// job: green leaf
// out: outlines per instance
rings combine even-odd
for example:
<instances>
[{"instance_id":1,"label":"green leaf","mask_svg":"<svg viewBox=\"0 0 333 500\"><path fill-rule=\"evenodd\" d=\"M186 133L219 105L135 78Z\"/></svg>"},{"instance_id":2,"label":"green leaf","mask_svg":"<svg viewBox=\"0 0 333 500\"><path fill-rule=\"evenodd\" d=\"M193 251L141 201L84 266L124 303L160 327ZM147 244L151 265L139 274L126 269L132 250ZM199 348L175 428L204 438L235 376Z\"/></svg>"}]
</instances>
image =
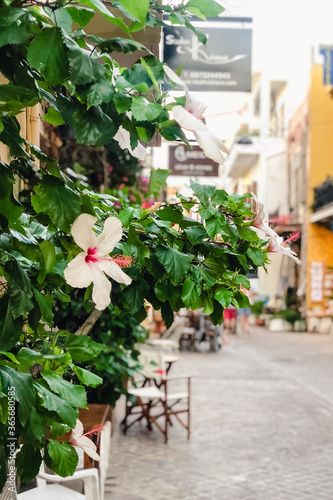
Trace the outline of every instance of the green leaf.
<instances>
[{"instance_id":1,"label":"green leaf","mask_svg":"<svg viewBox=\"0 0 333 500\"><path fill-rule=\"evenodd\" d=\"M27 58L30 65L41 73L48 85L54 86L63 83L68 76L68 60L64 45L60 27L45 27L44 30L33 39L28 49Z\"/></svg>"},{"instance_id":2,"label":"green leaf","mask_svg":"<svg viewBox=\"0 0 333 500\"><path fill-rule=\"evenodd\" d=\"M81 6L67 6L64 8L66 8L73 21L74 22L78 24L81 28L87 25L89 22L94 16L94 11L91 9L86 8Z\"/></svg>"},{"instance_id":3,"label":"green leaf","mask_svg":"<svg viewBox=\"0 0 333 500\"><path fill-rule=\"evenodd\" d=\"M74 361L87 361L93 359L99 355L103 350L105 348L104 344L101 344L94 341L89 336L71 334L68 337L65 344L65 348L71 356Z\"/></svg>"},{"instance_id":4,"label":"green leaf","mask_svg":"<svg viewBox=\"0 0 333 500\"><path fill-rule=\"evenodd\" d=\"M86 5L91 8L95 11L100 12L103 16L105 18L114 24L119 26L122 30L128 34L129 34L129 30L125 23L124 22L120 17L117 18L113 16L113 15L104 5L101 0L81 0L80 3L84 5Z\"/></svg>"},{"instance_id":5,"label":"green leaf","mask_svg":"<svg viewBox=\"0 0 333 500\"><path fill-rule=\"evenodd\" d=\"M0 376L2 385L2 389L6 394L11 387L15 387L15 398L19 403L18 410L18 414L20 422L25 425L28 419L30 413L35 404L36 397L33 389L32 378L30 374L24 373L20 373L7 366L0 366Z\"/></svg>"},{"instance_id":6,"label":"green leaf","mask_svg":"<svg viewBox=\"0 0 333 500\"><path fill-rule=\"evenodd\" d=\"M78 461L78 457L77 453L74 448L70 445L63 442L61 443L55 440L50 440L47 446L47 452L45 457L45 461L47 464L54 472L62 477L70 476L74 474Z\"/></svg>"},{"instance_id":7,"label":"green leaf","mask_svg":"<svg viewBox=\"0 0 333 500\"><path fill-rule=\"evenodd\" d=\"M17 157L21 156L26 158L31 159L31 157L26 151L24 147L24 141L20 134L20 127L19 123L15 117L11 116L4 117L3 115L2 120L4 127L0 135L0 141L7 145L9 149L10 153L12 157Z\"/></svg>"},{"instance_id":8,"label":"green leaf","mask_svg":"<svg viewBox=\"0 0 333 500\"><path fill-rule=\"evenodd\" d=\"M38 412L36 408L32 408L29 415L29 423L30 425L28 426L29 432L29 438L33 437L36 443L38 443L42 440L45 435L46 429L46 421L45 417Z\"/></svg>"},{"instance_id":9,"label":"green leaf","mask_svg":"<svg viewBox=\"0 0 333 500\"><path fill-rule=\"evenodd\" d=\"M218 3L214 0L190 0L186 5L186 9L194 14L199 17L198 12L202 14L205 21L207 17L215 17L222 13L225 9ZM193 8L195 11L193 12Z\"/></svg>"},{"instance_id":10,"label":"green leaf","mask_svg":"<svg viewBox=\"0 0 333 500\"><path fill-rule=\"evenodd\" d=\"M11 192L8 192L6 196L0 200L0 212L2 216L6 218L10 222L16 222L25 210L21 205L16 199Z\"/></svg>"},{"instance_id":11,"label":"green leaf","mask_svg":"<svg viewBox=\"0 0 333 500\"><path fill-rule=\"evenodd\" d=\"M170 280L172 284L176 285L181 282L183 278L189 269L192 258L191 256L180 252L172 248L161 245L156 248L156 255L159 262L163 265L167 272Z\"/></svg>"},{"instance_id":12,"label":"green leaf","mask_svg":"<svg viewBox=\"0 0 333 500\"><path fill-rule=\"evenodd\" d=\"M195 195L202 203L206 203L212 196L215 190L215 187L210 185L202 185L191 180L190 185L190 186L193 191Z\"/></svg>"},{"instance_id":13,"label":"green leaf","mask_svg":"<svg viewBox=\"0 0 333 500\"><path fill-rule=\"evenodd\" d=\"M17 8L2 6L1 5L0 27L0 47L10 44L20 44L28 38L30 34L28 30L29 26L29 15L27 11L21 7Z\"/></svg>"},{"instance_id":14,"label":"green leaf","mask_svg":"<svg viewBox=\"0 0 333 500\"><path fill-rule=\"evenodd\" d=\"M50 107L47 112L43 117L43 120L55 126L63 125L65 122L62 117L58 110L53 109L55 108Z\"/></svg>"},{"instance_id":15,"label":"green leaf","mask_svg":"<svg viewBox=\"0 0 333 500\"><path fill-rule=\"evenodd\" d=\"M96 106L104 102L109 103L113 99L114 93L114 88L108 80L102 79L92 84L89 91L87 95L87 110L92 106Z\"/></svg>"},{"instance_id":16,"label":"green leaf","mask_svg":"<svg viewBox=\"0 0 333 500\"><path fill-rule=\"evenodd\" d=\"M35 478L39 471L42 460L41 451L37 448L36 450L31 444L23 444L22 448L21 448L16 457L15 462L18 474L20 478L23 483L28 482Z\"/></svg>"},{"instance_id":17,"label":"green leaf","mask_svg":"<svg viewBox=\"0 0 333 500\"><path fill-rule=\"evenodd\" d=\"M40 250L41 254L40 271L37 280L39 284L43 283L46 275L51 272L56 262L56 256L54 244L49 240L43 240L39 245Z\"/></svg>"},{"instance_id":18,"label":"green leaf","mask_svg":"<svg viewBox=\"0 0 333 500\"><path fill-rule=\"evenodd\" d=\"M246 276L239 274L238 274L236 279L236 283L241 285L245 288L250 289L251 285L250 282Z\"/></svg>"},{"instance_id":19,"label":"green leaf","mask_svg":"<svg viewBox=\"0 0 333 500\"><path fill-rule=\"evenodd\" d=\"M137 232L135 230L133 226L130 226L128 233L128 237L127 242L129 244L135 245L139 250L143 257L149 257L150 253L149 247L145 245L140 239Z\"/></svg>"},{"instance_id":20,"label":"green leaf","mask_svg":"<svg viewBox=\"0 0 333 500\"><path fill-rule=\"evenodd\" d=\"M39 97L36 90L35 91L21 86L9 83L5 85L0 85L0 102L4 103L8 103L9 107L7 111L11 112L11 106L16 106L16 104L22 108L26 106L31 106L35 105L39 101Z\"/></svg>"},{"instance_id":21,"label":"green leaf","mask_svg":"<svg viewBox=\"0 0 333 500\"><path fill-rule=\"evenodd\" d=\"M61 301L62 302L71 302L71 297L63 292L63 291L57 288L58 289L53 289L53 294L57 300Z\"/></svg>"},{"instance_id":22,"label":"green leaf","mask_svg":"<svg viewBox=\"0 0 333 500\"><path fill-rule=\"evenodd\" d=\"M143 84L148 85L149 88L154 84L148 74L146 69L142 63L136 62L132 67L132 68L124 71L121 76L131 84L135 87ZM162 63L154 56L145 56L144 60L146 64L149 68L154 76L154 78L158 81L164 78L164 71Z\"/></svg>"},{"instance_id":23,"label":"green leaf","mask_svg":"<svg viewBox=\"0 0 333 500\"><path fill-rule=\"evenodd\" d=\"M19 316L17 319L13 319L10 306L9 298L8 294L0 298L0 343L3 350L11 349L19 339L22 333L23 323L23 317Z\"/></svg>"},{"instance_id":24,"label":"green leaf","mask_svg":"<svg viewBox=\"0 0 333 500\"><path fill-rule=\"evenodd\" d=\"M180 224L183 220L183 215L181 210L177 207L168 206L159 210L158 211L158 215L161 220L165 221L169 221L172 223Z\"/></svg>"},{"instance_id":25,"label":"green leaf","mask_svg":"<svg viewBox=\"0 0 333 500\"><path fill-rule=\"evenodd\" d=\"M0 119L0 135L2 131L3 131L4 127L3 121Z\"/></svg>"},{"instance_id":26,"label":"green leaf","mask_svg":"<svg viewBox=\"0 0 333 500\"><path fill-rule=\"evenodd\" d=\"M239 291L238 293L237 291L235 298L237 301L239 308L245 308L250 307L250 302L248 296Z\"/></svg>"},{"instance_id":27,"label":"green leaf","mask_svg":"<svg viewBox=\"0 0 333 500\"><path fill-rule=\"evenodd\" d=\"M134 215L134 209L131 207L127 207L119 212L119 218L121 222L124 227L128 227L129 224L132 219L133 219Z\"/></svg>"},{"instance_id":28,"label":"green leaf","mask_svg":"<svg viewBox=\"0 0 333 500\"><path fill-rule=\"evenodd\" d=\"M165 187L166 185L166 180L170 173L170 170L162 169L152 169L150 173L149 190L149 194L156 195L159 193L161 187Z\"/></svg>"},{"instance_id":29,"label":"green leaf","mask_svg":"<svg viewBox=\"0 0 333 500\"><path fill-rule=\"evenodd\" d=\"M122 293L126 301L129 305L129 310L131 314L135 314L142 307L147 294L149 290L149 285L145 280L141 278L140 280L134 281L122 291Z\"/></svg>"},{"instance_id":30,"label":"green leaf","mask_svg":"<svg viewBox=\"0 0 333 500\"><path fill-rule=\"evenodd\" d=\"M103 383L103 379L99 376L86 369L73 365L72 364L72 369L78 378L80 382L86 386L94 387L94 388Z\"/></svg>"},{"instance_id":31,"label":"green leaf","mask_svg":"<svg viewBox=\"0 0 333 500\"><path fill-rule=\"evenodd\" d=\"M33 144L29 143L28 144L33 155L37 157L42 163L46 163L49 174L53 175L53 176L61 178L63 174L61 174L59 166L55 159L46 155L38 148Z\"/></svg>"},{"instance_id":32,"label":"green leaf","mask_svg":"<svg viewBox=\"0 0 333 500\"><path fill-rule=\"evenodd\" d=\"M201 243L203 239L209 238L207 232L204 227L200 226L192 226L184 229L185 232L188 238L192 245L195 245Z\"/></svg>"},{"instance_id":33,"label":"green leaf","mask_svg":"<svg viewBox=\"0 0 333 500\"><path fill-rule=\"evenodd\" d=\"M8 396L5 394L1 392L0 393L0 421L4 426L7 422L8 416Z\"/></svg>"},{"instance_id":34,"label":"green leaf","mask_svg":"<svg viewBox=\"0 0 333 500\"><path fill-rule=\"evenodd\" d=\"M222 205L228 201L228 194L223 190L215 190L214 194L213 194L211 199L212 203L216 204L217 205Z\"/></svg>"},{"instance_id":35,"label":"green leaf","mask_svg":"<svg viewBox=\"0 0 333 500\"><path fill-rule=\"evenodd\" d=\"M66 433L70 431L70 427L64 424L57 422L53 421L51 425L50 426L50 435L53 437L60 437L64 435Z\"/></svg>"},{"instance_id":36,"label":"green leaf","mask_svg":"<svg viewBox=\"0 0 333 500\"><path fill-rule=\"evenodd\" d=\"M139 121L151 121L158 117L158 116L162 111L162 106L157 103L148 101L145 97L139 96L137 97L133 97L133 100L131 108L132 114L135 119Z\"/></svg>"},{"instance_id":37,"label":"green leaf","mask_svg":"<svg viewBox=\"0 0 333 500\"><path fill-rule=\"evenodd\" d=\"M248 256L256 266L258 266L262 265L265 259L265 254L260 251L259 249L253 248L248 248L246 253L247 253Z\"/></svg>"},{"instance_id":38,"label":"green leaf","mask_svg":"<svg viewBox=\"0 0 333 500\"><path fill-rule=\"evenodd\" d=\"M194 281L190 278L186 278L183 284L181 297L186 307L187 308L191 308L193 304L198 298L201 292L201 287Z\"/></svg>"},{"instance_id":39,"label":"green leaf","mask_svg":"<svg viewBox=\"0 0 333 500\"><path fill-rule=\"evenodd\" d=\"M166 328L170 328L174 320L174 317L173 310L169 302L165 302L161 304L161 312L163 320L166 326Z\"/></svg>"},{"instance_id":40,"label":"green leaf","mask_svg":"<svg viewBox=\"0 0 333 500\"><path fill-rule=\"evenodd\" d=\"M259 239L259 238L255 231L254 231L248 227L244 226L238 226L238 232L240 237L245 240L251 242L260 240Z\"/></svg>"},{"instance_id":41,"label":"green leaf","mask_svg":"<svg viewBox=\"0 0 333 500\"><path fill-rule=\"evenodd\" d=\"M132 97L127 94L121 92L117 92L114 96L114 102L118 113L123 113L130 110L132 102Z\"/></svg>"},{"instance_id":42,"label":"green leaf","mask_svg":"<svg viewBox=\"0 0 333 500\"><path fill-rule=\"evenodd\" d=\"M36 289L34 287L33 292L36 300L40 309L41 315L45 322L51 326L53 321L54 315L52 311L54 300L52 296L48 290L46 294L41 293Z\"/></svg>"},{"instance_id":43,"label":"green leaf","mask_svg":"<svg viewBox=\"0 0 333 500\"><path fill-rule=\"evenodd\" d=\"M210 318L212 321L214 325L222 324L224 310L221 304L214 299L213 302L214 311L210 314Z\"/></svg>"},{"instance_id":44,"label":"green leaf","mask_svg":"<svg viewBox=\"0 0 333 500\"><path fill-rule=\"evenodd\" d=\"M74 129L77 142L87 145L101 146L109 142L111 138L115 135L117 129L112 120L107 114L105 114L99 106L94 106L87 110L85 105L73 101L69 98L60 95L57 100L57 105L66 123Z\"/></svg>"},{"instance_id":45,"label":"green leaf","mask_svg":"<svg viewBox=\"0 0 333 500\"><path fill-rule=\"evenodd\" d=\"M4 351L0 351L0 355L5 356L13 362L13 363L18 364L19 364L19 362L16 357L13 353Z\"/></svg>"},{"instance_id":46,"label":"green leaf","mask_svg":"<svg viewBox=\"0 0 333 500\"><path fill-rule=\"evenodd\" d=\"M205 304L204 308L202 312L204 314L208 314L208 315L212 314L214 310L213 301L210 295L206 294L205 303L203 304Z\"/></svg>"},{"instance_id":47,"label":"green leaf","mask_svg":"<svg viewBox=\"0 0 333 500\"><path fill-rule=\"evenodd\" d=\"M14 176L13 174L13 170L0 161L0 199L4 198L8 192L12 190L12 187L15 182Z\"/></svg>"},{"instance_id":48,"label":"green leaf","mask_svg":"<svg viewBox=\"0 0 333 500\"><path fill-rule=\"evenodd\" d=\"M96 44L102 52L112 53L113 52L120 52L125 54L128 53L132 53L138 50L143 51L149 50L145 46L138 42L137 41L119 37L114 37L116 38L112 38L104 40L101 37L99 42L97 40Z\"/></svg>"},{"instance_id":49,"label":"green leaf","mask_svg":"<svg viewBox=\"0 0 333 500\"><path fill-rule=\"evenodd\" d=\"M67 364L71 362L71 358L68 353L54 354L44 354L25 347L22 347L17 354L17 358L24 370L29 370L33 365L37 363L42 365L46 361L55 361L54 366L56 364L60 365L63 364Z\"/></svg>"},{"instance_id":50,"label":"green leaf","mask_svg":"<svg viewBox=\"0 0 333 500\"><path fill-rule=\"evenodd\" d=\"M81 203L80 196L72 190L66 186L64 182L60 179L50 175L45 175L35 189L36 194L31 197L31 201L36 213L46 213L55 226L68 234L70 231L70 226L80 213Z\"/></svg>"},{"instance_id":51,"label":"green leaf","mask_svg":"<svg viewBox=\"0 0 333 500\"><path fill-rule=\"evenodd\" d=\"M73 406L82 407L80 408L86 407L87 401L86 393L84 387L80 385L75 385L65 380L59 375L49 370L43 370L41 374L43 379L46 381L50 389L61 397L65 400L70 402Z\"/></svg>"},{"instance_id":52,"label":"green leaf","mask_svg":"<svg viewBox=\"0 0 333 500\"><path fill-rule=\"evenodd\" d=\"M120 2L123 7L126 11L143 25L144 25L149 9L149 0L120 0Z\"/></svg>"},{"instance_id":53,"label":"green leaf","mask_svg":"<svg viewBox=\"0 0 333 500\"><path fill-rule=\"evenodd\" d=\"M27 273L13 256L12 259L5 264L5 269L9 276L8 283L9 304L11 313L14 320L30 311L33 307L33 303L31 299L33 295L31 283Z\"/></svg>"},{"instance_id":54,"label":"green leaf","mask_svg":"<svg viewBox=\"0 0 333 500\"><path fill-rule=\"evenodd\" d=\"M102 77L104 73L104 67L95 60L87 50L83 49L73 40L69 36L65 36L64 42L68 49L68 59L71 72L71 82L75 85L84 85L91 82L94 82Z\"/></svg>"},{"instance_id":55,"label":"green leaf","mask_svg":"<svg viewBox=\"0 0 333 500\"><path fill-rule=\"evenodd\" d=\"M207 42L207 37L204 32L197 28L192 25L189 21L186 15L184 15L176 11L174 11L170 14L169 19L169 21L173 24L179 24L184 25L189 29L195 33L199 41L204 44Z\"/></svg>"},{"instance_id":56,"label":"green leaf","mask_svg":"<svg viewBox=\"0 0 333 500\"><path fill-rule=\"evenodd\" d=\"M69 402L65 401L61 398L48 389L47 384L43 380L36 382L35 380L34 385L37 396L37 400L42 407L52 412L56 412L64 423L68 425L72 428L74 428L78 415L78 410L72 406Z\"/></svg>"},{"instance_id":57,"label":"green leaf","mask_svg":"<svg viewBox=\"0 0 333 500\"><path fill-rule=\"evenodd\" d=\"M62 7L55 10L49 9L51 8L46 7L45 10L53 22L56 26L62 28L65 32L70 33L71 33L72 29L72 19L70 15L66 9Z\"/></svg>"},{"instance_id":58,"label":"green leaf","mask_svg":"<svg viewBox=\"0 0 333 500\"><path fill-rule=\"evenodd\" d=\"M230 305L232 298L233 294L231 290L221 286L219 287L218 287L215 293L214 298L225 308L226 308Z\"/></svg>"},{"instance_id":59,"label":"green leaf","mask_svg":"<svg viewBox=\"0 0 333 500\"><path fill-rule=\"evenodd\" d=\"M226 227L226 222L223 216L219 214L217 214L217 215L210 218L210 219L206 220L206 230L208 234L212 240L214 238L216 234L220 234L223 233Z\"/></svg>"}]
</instances>

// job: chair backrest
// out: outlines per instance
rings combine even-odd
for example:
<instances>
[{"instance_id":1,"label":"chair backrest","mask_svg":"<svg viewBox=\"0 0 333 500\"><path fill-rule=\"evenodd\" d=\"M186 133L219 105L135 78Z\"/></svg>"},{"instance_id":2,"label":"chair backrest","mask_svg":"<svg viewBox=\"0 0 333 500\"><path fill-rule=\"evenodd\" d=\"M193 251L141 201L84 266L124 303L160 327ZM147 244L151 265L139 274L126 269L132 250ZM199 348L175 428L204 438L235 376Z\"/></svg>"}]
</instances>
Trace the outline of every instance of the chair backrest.
<instances>
[{"instance_id":1,"label":"chair backrest","mask_svg":"<svg viewBox=\"0 0 333 500\"><path fill-rule=\"evenodd\" d=\"M103 426L100 437L100 443L99 450L100 456L99 467L100 489L100 496L101 500L104 500L104 494L105 484L108 472L109 467L109 463L111 443L111 434L112 426L110 421L106 421Z\"/></svg>"},{"instance_id":2,"label":"chair backrest","mask_svg":"<svg viewBox=\"0 0 333 500\"><path fill-rule=\"evenodd\" d=\"M186 317L183 317L177 316L174 321L174 322L169 329L165 331L161 337L163 339L174 340L178 342L180 338L184 328L188 321Z\"/></svg>"},{"instance_id":3,"label":"chair backrest","mask_svg":"<svg viewBox=\"0 0 333 500\"><path fill-rule=\"evenodd\" d=\"M4 489L0 495L0 500L17 500L18 496L17 498L16 488L13 489L16 491L10 491L7 486L6 484L4 488Z\"/></svg>"},{"instance_id":4,"label":"chair backrest","mask_svg":"<svg viewBox=\"0 0 333 500\"><path fill-rule=\"evenodd\" d=\"M140 353L139 358L139 362L142 367L139 374L145 378L150 379L155 379L156 381L160 381L162 376L166 374L166 367L163 354L160 350L152 348L145 345L139 346Z\"/></svg>"}]
</instances>

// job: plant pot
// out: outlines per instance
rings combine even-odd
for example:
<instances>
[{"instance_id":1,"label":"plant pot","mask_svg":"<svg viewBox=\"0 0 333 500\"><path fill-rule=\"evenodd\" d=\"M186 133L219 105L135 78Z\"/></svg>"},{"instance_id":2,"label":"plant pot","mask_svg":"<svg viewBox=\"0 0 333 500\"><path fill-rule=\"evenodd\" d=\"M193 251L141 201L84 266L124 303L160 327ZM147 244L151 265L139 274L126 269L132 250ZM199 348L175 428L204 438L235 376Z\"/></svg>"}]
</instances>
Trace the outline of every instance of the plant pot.
<instances>
[{"instance_id":1,"label":"plant pot","mask_svg":"<svg viewBox=\"0 0 333 500\"><path fill-rule=\"evenodd\" d=\"M114 414L110 405L106 404L88 404L88 409L79 408L79 418L83 425L84 431L85 432L91 431L93 427L97 426L102 425L107 421L111 421L112 425L112 432L113 434L114 422ZM84 469L94 467L98 468L98 462L94 461L86 453L84 456ZM97 447L97 451L99 454L99 434L92 436L93 441Z\"/></svg>"}]
</instances>

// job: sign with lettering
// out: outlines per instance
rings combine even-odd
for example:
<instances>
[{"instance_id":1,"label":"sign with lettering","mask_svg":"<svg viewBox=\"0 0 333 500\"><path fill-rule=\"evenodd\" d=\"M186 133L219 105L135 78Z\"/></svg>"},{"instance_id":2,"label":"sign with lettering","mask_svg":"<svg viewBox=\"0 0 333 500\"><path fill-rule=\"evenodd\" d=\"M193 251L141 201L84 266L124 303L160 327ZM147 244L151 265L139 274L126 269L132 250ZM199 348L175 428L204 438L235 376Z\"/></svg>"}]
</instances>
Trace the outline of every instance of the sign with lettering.
<instances>
[{"instance_id":1,"label":"sign with lettering","mask_svg":"<svg viewBox=\"0 0 333 500\"><path fill-rule=\"evenodd\" d=\"M251 91L251 58L252 36L251 22L244 23L226 22L227 18L222 22L211 23L209 27L201 27L199 22L195 24L206 34L208 40L206 45L201 44L194 33L182 26L167 26L163 28L163 60L175 71L182 66L181 78L191 91Z\"/></svg>"},{"instance_id":2,"label":"sign with lettering","mask_svg":"<svg viewBox=\"0 0 333 500\"><path fill-rule=\"evenodd\" d=\"M171 175L190 176L190 177L197 176L218 176L219 165L215 162L207 157L199 146L193 146L191 150L187 146L181 145L169 145L169 168L171 172Z\"/></svg>"}]
</instances>

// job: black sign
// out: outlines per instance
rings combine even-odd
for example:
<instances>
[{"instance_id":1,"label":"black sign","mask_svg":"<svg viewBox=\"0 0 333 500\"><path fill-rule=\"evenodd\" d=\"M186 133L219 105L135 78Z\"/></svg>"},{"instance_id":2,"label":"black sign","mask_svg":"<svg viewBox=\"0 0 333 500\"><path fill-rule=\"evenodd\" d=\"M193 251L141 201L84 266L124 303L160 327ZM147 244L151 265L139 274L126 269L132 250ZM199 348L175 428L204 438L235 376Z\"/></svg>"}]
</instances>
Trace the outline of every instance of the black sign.
<instances>
[{"instance_id":1,"label":"black sign","mask_svg":"<svg viewBox=\"0 0 333 500\"><path fill-rule=\"evenodd\" d=\"M251 91L251 61L252 31L249 27L251 23L244 23L244 27L234 27L236 23L215 22L214 27L200 28L206 35L208 39L206 46L199 42L195 34L184 27L174 26L163 27L164 37L164 51L163 60L175 71L182 66L181 78L191 91Z\"/></svg>"},{"instance_id":2,"label":"black sign","mask_svg":"<svg viewBox=\"0 0 333 500\"><path fill-rule=\"evenodd\" d=\"M207 157L199 146L193 146L191 150L186 146L181 144L174 146L169 144L169 168L171 172L171 175L177 175L194 177L195 176L218 176L219 165L215 162Z\"/></svg>"}]
</instances>

